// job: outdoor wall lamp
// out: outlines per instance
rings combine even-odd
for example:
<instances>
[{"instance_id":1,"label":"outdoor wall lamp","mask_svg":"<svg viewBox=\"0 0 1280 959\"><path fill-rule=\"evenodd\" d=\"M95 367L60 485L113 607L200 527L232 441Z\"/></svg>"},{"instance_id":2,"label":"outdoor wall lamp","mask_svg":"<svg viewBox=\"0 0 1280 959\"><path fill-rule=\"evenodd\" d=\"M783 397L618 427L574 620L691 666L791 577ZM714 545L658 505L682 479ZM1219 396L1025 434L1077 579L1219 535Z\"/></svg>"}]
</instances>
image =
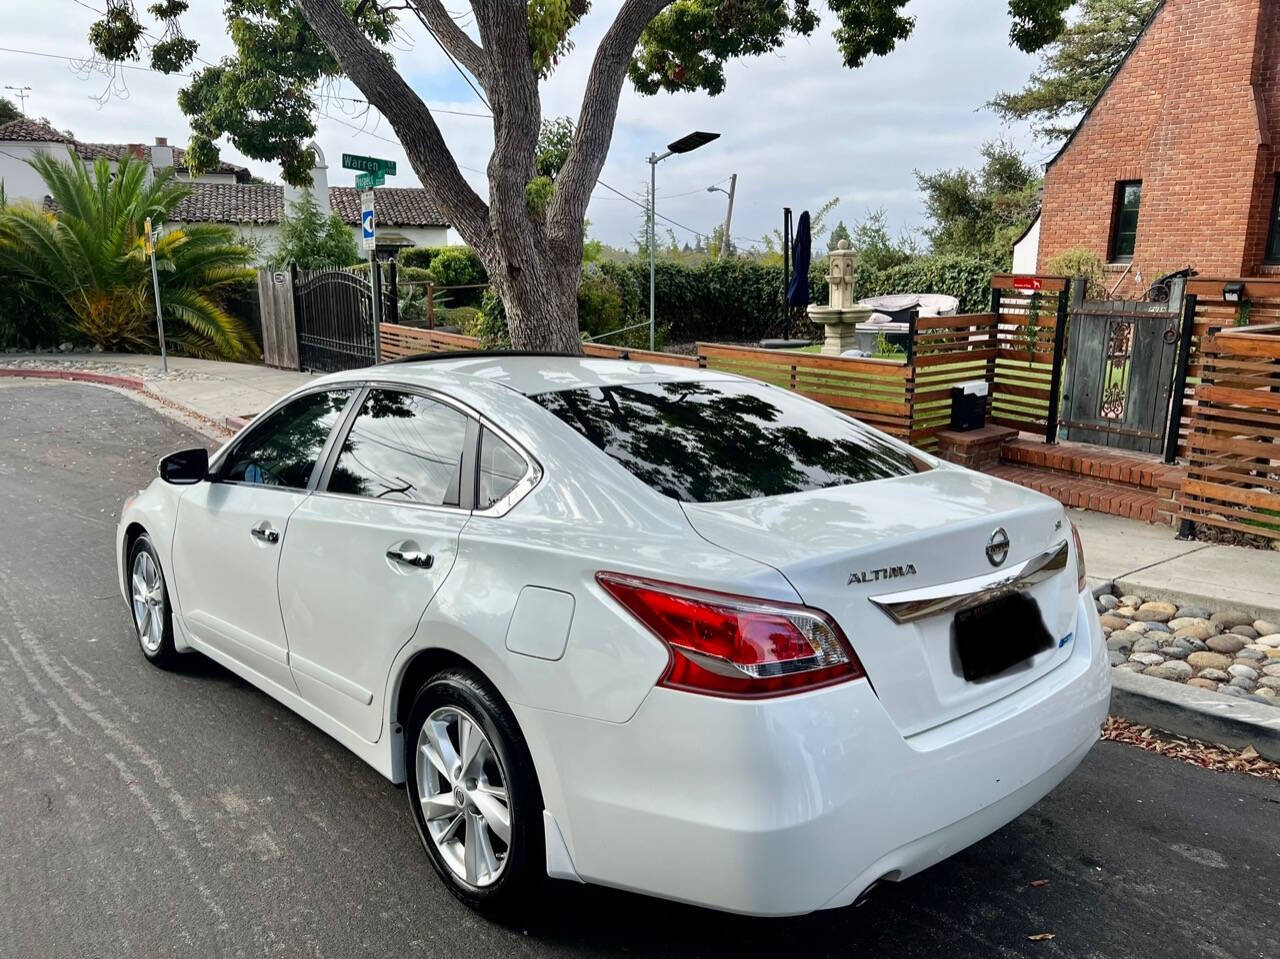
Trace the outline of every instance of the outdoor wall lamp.
<instances>
[{"instance_id":1,"label":"outdoor wall lamp","mask_svg":"<svg viewBox=\"0 0 1280 959\"><path fill-rule=\"evenodd\" d=\"M1245 291L1245 283L1237 281L1223 284L1223 298L1225 302L1232 303L1239 303L1243 300Z\"/></svg>"}]
</instances>

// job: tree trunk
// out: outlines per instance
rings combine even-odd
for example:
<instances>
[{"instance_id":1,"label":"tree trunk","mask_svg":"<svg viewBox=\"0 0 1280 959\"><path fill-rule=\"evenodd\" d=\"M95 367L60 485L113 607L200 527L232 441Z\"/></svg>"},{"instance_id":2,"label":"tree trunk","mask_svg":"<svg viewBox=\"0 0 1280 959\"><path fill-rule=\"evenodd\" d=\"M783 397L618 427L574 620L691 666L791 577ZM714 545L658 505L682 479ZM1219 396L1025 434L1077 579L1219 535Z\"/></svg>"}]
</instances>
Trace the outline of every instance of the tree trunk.
<instances>
[{"instance_id":1,"label":"tree trunk","mask_svg":"<svg viewBox=\"0 0 1280 959\"><path fill-rule=\"evenodd\" d=\"M533 268L514 268L509 264L491 264L490 280L495 292L502 300L505 308L512 349L581 354L582 344L578 328L577 305L577 289L581 271L579 265L558 263L549 257Z\"/></svg>"}]
</instances>

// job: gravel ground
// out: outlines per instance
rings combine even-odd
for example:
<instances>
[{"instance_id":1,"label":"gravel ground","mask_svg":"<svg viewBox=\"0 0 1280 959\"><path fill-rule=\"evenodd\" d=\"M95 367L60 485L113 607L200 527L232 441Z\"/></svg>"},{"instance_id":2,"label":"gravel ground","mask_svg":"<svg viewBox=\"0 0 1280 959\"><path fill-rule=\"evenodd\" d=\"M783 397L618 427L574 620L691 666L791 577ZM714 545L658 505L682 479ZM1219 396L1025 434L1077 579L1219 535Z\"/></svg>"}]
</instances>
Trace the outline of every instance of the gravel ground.
<instances>
[{"instance_id":1,"label":"gravel ground","mask_svg":"<svg viewBox=\"0 0 1280 959\"><path fill-rule=\"evenodd\" d=\"M20 359L0 356L0 365L8 368L40 370L72 370L79 372L129 376L147 382L181 380L210 380L208 376L196 370L171 368L167 373L160 368L158 356L155 364L121 363L94 359L92 353L52 353L37 359L26 357Z\"/></svg>"},{"instance_id":2,"label":"gravel ground","mask_svg":"<svg viewBox=\"0 0 1280 959\"><path fill-rule=\"evenodd\" d=\"M1199 606L1179 606L1165 601L1145 601L1142 596L1103 594L1096 600L1113 667L1280 707L1280 624L1228 609L1213 610Z\"/></svg>"}]
</instances>

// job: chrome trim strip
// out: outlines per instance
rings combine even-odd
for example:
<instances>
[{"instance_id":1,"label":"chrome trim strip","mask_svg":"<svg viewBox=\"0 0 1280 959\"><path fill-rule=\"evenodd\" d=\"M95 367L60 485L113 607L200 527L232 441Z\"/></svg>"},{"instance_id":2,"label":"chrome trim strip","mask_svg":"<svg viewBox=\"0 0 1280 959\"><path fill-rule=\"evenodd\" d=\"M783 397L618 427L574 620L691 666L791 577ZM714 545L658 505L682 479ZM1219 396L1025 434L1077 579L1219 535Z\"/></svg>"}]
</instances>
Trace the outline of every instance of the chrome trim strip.
<instances>
[{"instance_id":1,"label":"chrome trim strip","mask_svg":"<svg viewBox=\"0 0 1280 959\"><path fill-rule=\"evenodd\" d=\"M932 616L961 611L1048 579L1067 568L1070 552L1066 540L1015 567L993 574L868 598L898 624L904 624Z\"/></svg>"}]
</instances>

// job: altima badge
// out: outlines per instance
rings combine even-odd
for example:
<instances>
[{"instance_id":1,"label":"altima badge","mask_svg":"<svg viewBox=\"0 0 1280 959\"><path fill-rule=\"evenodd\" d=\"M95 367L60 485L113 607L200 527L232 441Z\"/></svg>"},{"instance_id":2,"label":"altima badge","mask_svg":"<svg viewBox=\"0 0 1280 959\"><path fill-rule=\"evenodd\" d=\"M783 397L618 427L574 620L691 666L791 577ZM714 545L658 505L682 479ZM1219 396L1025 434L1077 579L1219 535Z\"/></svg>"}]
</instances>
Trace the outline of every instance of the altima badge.
<instances>
[{"instance_id":1,"label":"altima badge","mask_svg":"<svg viewBox=\"0 0 1280 959\"><path fill-rule=\"evenodd\" d=\"M854 572L849 575L847 586L857 583L867 583L899 578L916 574L917 570L911 563L904 566L897 566Z\"/></svg>"},{"instance_id":2,"label":"altima badge","mask_svg":"<svg viewBox=\"0 0 1280 959\"><path fill-rule=\"evenodd\" d=\"M996 529L991 535L985 550L986 555L992 566L998 567L1004 563L1008 555L1010 542L1007 532L1003 527Z\"/></svg>"}]
</instances>

